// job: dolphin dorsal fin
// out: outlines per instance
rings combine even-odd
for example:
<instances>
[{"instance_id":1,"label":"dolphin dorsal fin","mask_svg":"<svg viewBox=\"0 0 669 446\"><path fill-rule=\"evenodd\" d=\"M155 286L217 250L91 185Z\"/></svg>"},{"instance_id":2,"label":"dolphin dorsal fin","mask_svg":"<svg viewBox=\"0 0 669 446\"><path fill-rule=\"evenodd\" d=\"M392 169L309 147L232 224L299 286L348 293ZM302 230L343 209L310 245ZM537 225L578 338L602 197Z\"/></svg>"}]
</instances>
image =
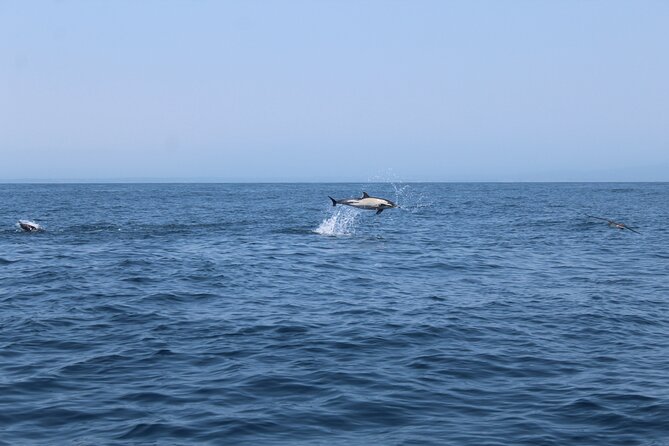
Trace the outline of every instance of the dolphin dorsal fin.
<instances>
[{"instance_id":1,"label":"dolphin dorsal fin","mask_svg":"<svg viewBox=\"0 0 669 446\"><path fill-rule=\"evenodd\" d=\"M363 192L362 195L363 200L364 198L368 198L370 197L367 192Z\"/></svg>"}]
</instances>

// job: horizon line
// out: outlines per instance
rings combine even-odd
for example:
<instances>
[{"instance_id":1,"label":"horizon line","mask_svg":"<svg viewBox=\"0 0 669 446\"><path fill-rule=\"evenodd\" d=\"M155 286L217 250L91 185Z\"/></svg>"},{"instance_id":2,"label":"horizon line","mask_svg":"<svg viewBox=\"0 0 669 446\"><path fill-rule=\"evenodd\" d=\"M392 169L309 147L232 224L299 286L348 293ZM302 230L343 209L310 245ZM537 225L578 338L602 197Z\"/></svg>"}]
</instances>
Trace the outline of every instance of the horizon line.
<instances>
[{"instance_id":1,"label":"horizon line","mask_svg":"<svg viewBox=\"0 0 669 446\"><path fill-rule=\"evenodd\" d=\"M544 184L557 183L647 183L667 183L669 180L437 180L389 180L385 181L377 180L343 180L339 181L327 180L318 181L314 180L236 180L190 179L148 178L129 178L125 179L20 179L10 180L0 179L0 184L345 184L360 183L383 184L399 183L408 184L451 184L474 183L490 183L495 184L528 183Z\"/></svg>"}]
</instances>

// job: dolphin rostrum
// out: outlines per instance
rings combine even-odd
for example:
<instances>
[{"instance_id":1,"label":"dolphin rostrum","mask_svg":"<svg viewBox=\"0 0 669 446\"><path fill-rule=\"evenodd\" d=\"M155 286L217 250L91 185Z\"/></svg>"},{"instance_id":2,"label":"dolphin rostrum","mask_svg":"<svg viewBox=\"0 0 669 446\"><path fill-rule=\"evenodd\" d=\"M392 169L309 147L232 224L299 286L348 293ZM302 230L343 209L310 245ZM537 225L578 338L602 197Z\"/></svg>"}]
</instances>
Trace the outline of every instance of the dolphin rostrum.
<instances>
[{"instance_id":1,"label":"dolphin rostrum","mask_svg":"<svg viewBox=\"0 0 669 446\"><path fill-rule=\"evenodd\" d=\"M639 232L631 228L625 224L623 223L618 222L605 218L588 215L588 217L597 219L607 221L609 226L610 227L623 230L625 229L629 230L638 234L640 234Z\"/></svg>"},{"instance_id":2,"label":"dolphin rostrum","mask_svg":"<svg viewBox=\"0 0 669 446\"><path fill-rule=\"evenodd\" d=\"M352 198L337 200L331 197L329 197L332 201L332 205L335 206L338 204L351 206L359 209L376 210L377 215L381 213L385 209L394 208L398 207L395 203L389 200L370 196L364 191L361 198Z\"/></svg>"},{"instance_id":3,"label":"dolphin rostrum","mask_svg":"<svg viewBox=\"0 0 669 446\"><path fill-rule=\"evenodd\" d=\"M41 230L42 229L40 225L36 223L30 221L24 220L20 220L19 219L18 224L21 229L26 232L36 232Z\"/></svg>"}]
</instances>

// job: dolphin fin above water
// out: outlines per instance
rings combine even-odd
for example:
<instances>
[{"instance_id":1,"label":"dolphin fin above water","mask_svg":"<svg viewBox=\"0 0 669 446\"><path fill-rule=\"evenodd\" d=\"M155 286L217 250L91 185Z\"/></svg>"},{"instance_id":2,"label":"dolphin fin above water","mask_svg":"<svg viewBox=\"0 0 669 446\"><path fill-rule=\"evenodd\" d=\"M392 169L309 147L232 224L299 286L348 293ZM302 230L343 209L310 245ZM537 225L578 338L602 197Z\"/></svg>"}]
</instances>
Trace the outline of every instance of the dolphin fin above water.
<instances>
[{"instance_id":1,"label":"dolphin fin above water","mask_svg":"<svg viewBox=\"0 0 669 446\"><path fill-rule=\"evenodd\" d=\"M641 233L623 223L618 222L611 220L607 218L600 217L589 215L587 215L587 217L602 220L607 222L609 226L610 227L623 230L626 229L632 232L639 234L641 234Z\"/></svg>"},{"instance_id":2,"label":"dolphin fin above water","mask_svg":"<svg viewBox=\"0 0 669 446\"><path fill-rule=\"evenodd\" d=\"M376 213L376 215L379 215L382 211L383 213L384 208L379 208Z\"/></svg>"}]
</instances>

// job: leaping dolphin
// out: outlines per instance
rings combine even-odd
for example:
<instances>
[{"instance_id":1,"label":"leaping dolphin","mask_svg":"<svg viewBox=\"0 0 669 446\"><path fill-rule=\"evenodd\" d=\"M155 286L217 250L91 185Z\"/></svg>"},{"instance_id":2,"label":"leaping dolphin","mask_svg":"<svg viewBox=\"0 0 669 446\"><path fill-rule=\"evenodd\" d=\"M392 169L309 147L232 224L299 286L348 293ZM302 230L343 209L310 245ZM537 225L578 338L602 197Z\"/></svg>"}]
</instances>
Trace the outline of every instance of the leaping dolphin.
<instances>
[{"instance_id":1,"label":"leaping dolphin","mask_svg":"<svg viewBox=\"0 0 669 446\"><path fill-rule=\"evenodd\" d=\"M352 198L337 200L331 197L329 197L332 201L332 205L335 206L338 204L342 205L346 205L361 209L376 210L377 215L381 213L385 209L394 208L398 207L395 203L389 200L370 196L364 191L361 198Z\"/></svg>"},{"instance_id":2,"label":"leaping dolphin","mask_svg":"<svg viewBox=\"0 0 669 446\"><path fill-rule=\"evenodd\" d=\"M38 224L37 223L25 220L19 220L17 224L18 224L21 229L26 232L36 232L42 230L42 227Z\"/></svg>"},{"instance_id":3,"label":"leaping dolphin","mask_svg":"<svg viewBox=\"0 0 669 446\"><path fill-rule=\"evenodd\" d=\"M623 230L626 229L638 234L640 234L639 232L631 228L623 223L618 222L605 218L588 215L588 217L597 219L607 221L609 226L610 227Z\"/></svg>"}]
</instances>

